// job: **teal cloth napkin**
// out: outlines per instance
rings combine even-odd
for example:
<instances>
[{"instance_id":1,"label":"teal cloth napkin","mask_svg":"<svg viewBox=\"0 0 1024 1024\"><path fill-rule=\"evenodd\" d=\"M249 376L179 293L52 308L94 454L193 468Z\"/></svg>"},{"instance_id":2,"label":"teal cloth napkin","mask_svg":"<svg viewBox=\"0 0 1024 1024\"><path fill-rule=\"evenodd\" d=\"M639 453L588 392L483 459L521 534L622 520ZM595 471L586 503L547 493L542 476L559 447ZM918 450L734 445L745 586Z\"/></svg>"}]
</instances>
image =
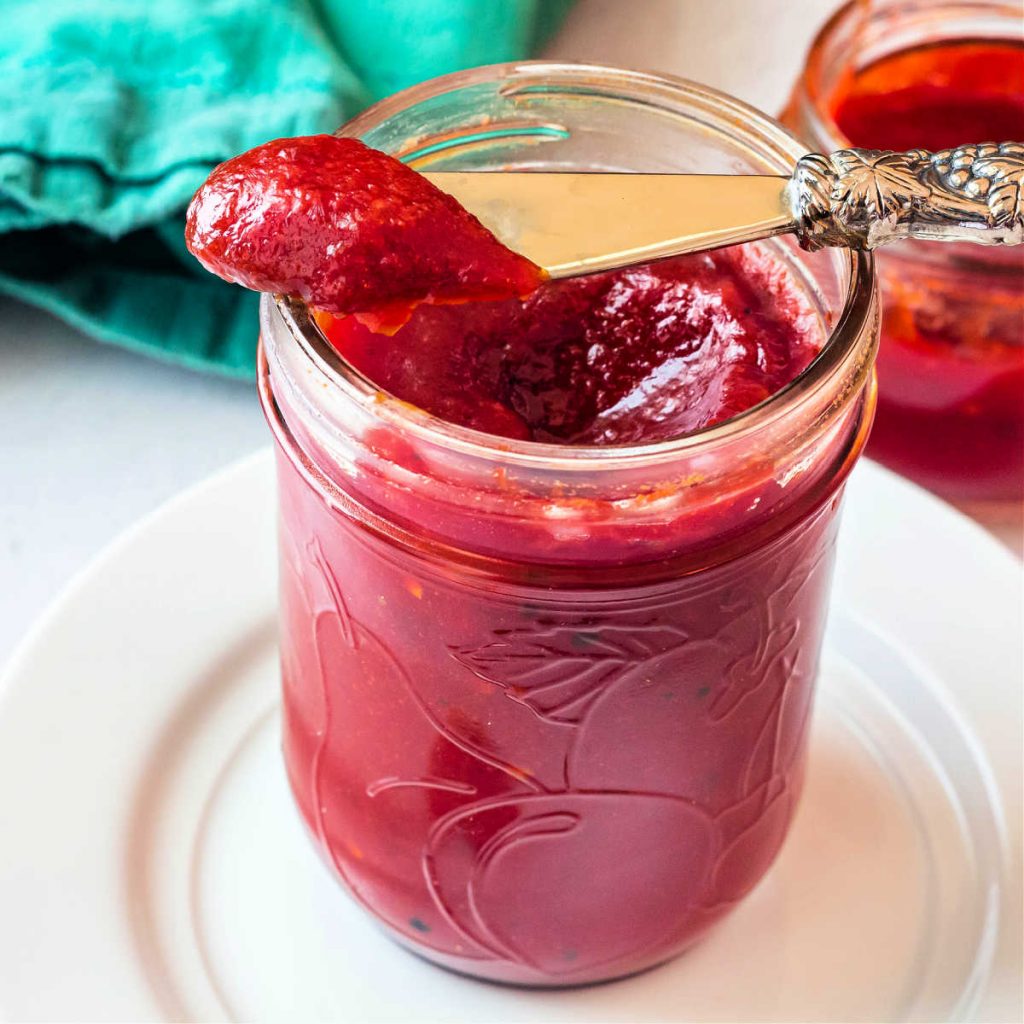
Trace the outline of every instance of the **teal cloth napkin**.
<instances>
[{"instance_id":1,"label":"teal cloth napkin","mask_svg":"<svg viewBox=\"0 0 1024 1024\"><path fill-rule=\"evenodd\" d=\"M428 77L472 65L521 58L539 45L558 24L572 0L4 0L0 38L0 290L44 308L99 339L197 368L245 377L254 371L257 297L209 276L186 252L183 240L184 209L196 188L215 164L271 138L331 131L373 100Z\"/></svg>"}]
</instances>

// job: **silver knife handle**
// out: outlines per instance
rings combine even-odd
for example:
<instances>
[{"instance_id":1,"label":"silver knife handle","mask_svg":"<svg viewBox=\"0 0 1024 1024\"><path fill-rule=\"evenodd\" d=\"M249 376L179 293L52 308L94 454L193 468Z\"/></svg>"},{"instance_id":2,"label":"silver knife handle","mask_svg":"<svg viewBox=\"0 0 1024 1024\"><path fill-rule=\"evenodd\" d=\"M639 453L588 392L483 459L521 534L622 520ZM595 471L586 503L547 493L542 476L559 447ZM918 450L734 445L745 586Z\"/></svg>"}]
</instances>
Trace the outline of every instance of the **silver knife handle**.
<instances>
[{"instance_id":1,"label":"silver knife handle","mask_svg":"<svg viewBox=\"0 0 1024 1024\"><path fill-rule=\"evenodd\" d=\"M866 250L905 238L1011 245L1024 243L1024 143L1008 142L960 146L935 153L916 149L905 153L846 148L827 155L812 153L800 159L785 191L803 248L814 250L830 245Z\"/></svg>"}]
</instances>

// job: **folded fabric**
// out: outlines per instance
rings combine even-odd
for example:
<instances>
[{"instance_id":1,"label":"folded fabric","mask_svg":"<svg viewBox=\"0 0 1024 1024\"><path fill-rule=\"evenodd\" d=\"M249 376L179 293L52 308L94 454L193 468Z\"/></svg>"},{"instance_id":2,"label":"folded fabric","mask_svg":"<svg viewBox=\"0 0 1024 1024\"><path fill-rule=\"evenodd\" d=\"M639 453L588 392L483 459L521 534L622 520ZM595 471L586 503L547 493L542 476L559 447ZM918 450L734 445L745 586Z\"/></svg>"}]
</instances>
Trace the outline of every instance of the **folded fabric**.
<instances>
[{"instance_id":1,"label":"folded fabric","mask_svg":"<svg viewBox=\"0 0 1024 1024\"><path fill-rule=\"evenodd\" d=\"M257 297L208 276L185 251L182 237L184 208L212 166L267 139L332 130L374 99L430 76L473 65L523 57L552 31L572 0L134 0L5 0L0 45L0 290L49 310L95 337L201 369L248 377L254 369Z\"/></svg>"}]
</instances>

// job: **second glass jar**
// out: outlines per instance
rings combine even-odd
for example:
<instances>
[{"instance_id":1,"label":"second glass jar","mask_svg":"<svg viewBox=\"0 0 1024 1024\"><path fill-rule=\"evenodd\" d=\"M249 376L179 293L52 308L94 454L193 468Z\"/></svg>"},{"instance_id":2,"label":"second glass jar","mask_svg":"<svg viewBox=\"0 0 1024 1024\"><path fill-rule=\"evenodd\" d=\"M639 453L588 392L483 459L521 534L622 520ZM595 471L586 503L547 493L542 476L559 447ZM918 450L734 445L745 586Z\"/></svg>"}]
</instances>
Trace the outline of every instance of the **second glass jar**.
<instances>
[{"instance_id":1,"label":"second glass jar","mask_svg":"<svg viewBox=\"0 0 1024 1024\"><path fill-rule=\"evenodd\" d=\"M888 246L876 256L883 301L883 338L878 361L879 405L868 454L944 497L992 516L1002 506L1015 512L1024 498L1024 249L914 241ZM851 145L880 149L941 148L969 143L1024 141L1024 59L1020 5L984 0L851 0L828 22L815 41L783 119L812 149L825 152Z\"/></svg>"}]
</instances>

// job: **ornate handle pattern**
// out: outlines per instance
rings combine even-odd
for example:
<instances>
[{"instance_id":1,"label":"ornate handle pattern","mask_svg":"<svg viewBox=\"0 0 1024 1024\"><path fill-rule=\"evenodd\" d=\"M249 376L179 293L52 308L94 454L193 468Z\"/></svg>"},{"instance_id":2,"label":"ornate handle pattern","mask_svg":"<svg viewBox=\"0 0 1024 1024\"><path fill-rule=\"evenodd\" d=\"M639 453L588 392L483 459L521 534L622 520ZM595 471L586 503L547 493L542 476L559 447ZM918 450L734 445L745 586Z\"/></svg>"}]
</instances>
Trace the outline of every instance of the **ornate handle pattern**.
<instances>
[{"instance_id":1,"label":"ornate handle pattern","mask_svg":"<svg viewBox=\"0 0 1024 1024\"><path fill-rule=\"evenodd\" d=\"M828 245L868 250L904 238L1012 245L1024 243L1024 143L1008 142L961 146L933 153L921 149L903 153L846 148L827 155L812 153L800 159L786 189L802 246L812 251Z\"/></svg>"}]
</instances>

